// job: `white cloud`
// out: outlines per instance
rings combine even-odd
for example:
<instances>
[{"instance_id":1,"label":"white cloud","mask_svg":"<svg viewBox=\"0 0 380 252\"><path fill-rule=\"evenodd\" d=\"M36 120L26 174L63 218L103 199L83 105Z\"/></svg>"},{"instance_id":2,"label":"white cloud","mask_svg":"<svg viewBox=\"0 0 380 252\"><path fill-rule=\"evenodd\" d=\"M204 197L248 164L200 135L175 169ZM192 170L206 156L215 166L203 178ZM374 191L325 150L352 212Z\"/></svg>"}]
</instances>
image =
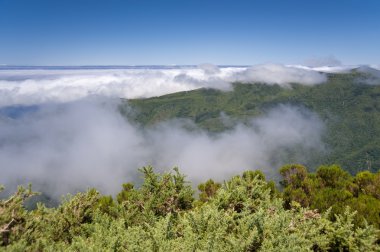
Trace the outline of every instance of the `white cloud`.
<instances>
[{"instance_id":1,"label":"white cloud","mask_svg":"<svg viewBox=\"0 0 380 252\"><path fill-rule=\"evenodd\" d=\"M136 98L157 96L182 91L186 91L204 87L225 90L230 90L232 81L251 82L264 82L264 83L285 85L290 82L296 82L308 85L321 83L326 80L324 74L312 70L280 65L259 65L248 68L238 67L228 67L222 68L209 64L202 64L198 68L148 69L96 69L92 70L86 69L56 70L0 70L0 106L23 104L36 104L50 102L71 102L89 96L97 95L111 97Z\"/></svg>"},{"instance_id":2,"label":"white cloud","mask_svg":"<svg viewBox=\"0 0 380 252\"><path fill-rule=\"evenodd\" d=\"M237 81L250 82L259 82L271 84L276 84L285 85L291 83L298 83L306 85L311 85L323 83L327 80L326 76L322 73L315 71L311 69L304 69L291 66L287 66L276 64L268 64L264 65L257 65L249 68L244 71L236 73L233 78Z\"/></svg>"},{"instance_id":3,"label":"white cloud","mask_svg":"<svg viewBox=\"0 0 380 252\"><path fill-rule=\"evenodd\" d=\"M287 66L292 67L306 70L319 72L326 73L347 73L354 69L358 67L357 65L353 65L337 66L326 66L314 67L310 67L302 65L289 65Z\"/></svg>"},{"instance_id":4,"label":"white cloud","mask_svg":"<svg viewBox=\"0 0 380 252\"><path fill-rule=\"evenodd\" d=\"M192 181L197 182L210 178L221 180L232 174L249 169L261 169L270 175L277 174L277 168L285 162L284 154L288 150L297 150L293 161L302 162L307 161L310 153L323 150L321 138L324 128L323 123L315 114L298 108L281 106L254 120L248 125L238 125L232 130L212 136L201 130L187 131L183 126L189 123L185 121L170 121L143 130L139 127L125 120L117 111L117 104L111 100L95 98L68 103L44 105L35 111L17 117L0 119L0 162L2 166L0 183L11 187L19 183L32 182L37 188L54 197L69 192L95 186L105 193L116 193L122 183L135 180L137 167L152 164L162 171L177 165Z\"/></svg>"},{"instance_id":5,"label":"white cloud","mask_svg":"<svg viewBox=\"0 0 380 252\"><path fill-rule=\"evenodd\" d=\"M220 70L218 66L208 63L203 63L205 64L201 64L197 66L205 72L205 74L215 74L220 73Z\"/></svg>"},{"instance_id":6,"label":"white cloud","mask_svg":"<svg viewBox=\"0 0 380 252\"><path fill-rule=\"evenodd\" d=\"M192 69L133 69L111 70L16 70L0 71L0 106L19 104L31 104L49 102L65 102L72 101L93 95L99 95L111 97L133 98L157 96L182 91L186 91L204 87L210 87L222 89L228 89L231 85L223 80L237 71L242 71L238 68L224 68L219 72L214 74L206 73L203 69L194 68Z\"/></svg>"}]
</instances>

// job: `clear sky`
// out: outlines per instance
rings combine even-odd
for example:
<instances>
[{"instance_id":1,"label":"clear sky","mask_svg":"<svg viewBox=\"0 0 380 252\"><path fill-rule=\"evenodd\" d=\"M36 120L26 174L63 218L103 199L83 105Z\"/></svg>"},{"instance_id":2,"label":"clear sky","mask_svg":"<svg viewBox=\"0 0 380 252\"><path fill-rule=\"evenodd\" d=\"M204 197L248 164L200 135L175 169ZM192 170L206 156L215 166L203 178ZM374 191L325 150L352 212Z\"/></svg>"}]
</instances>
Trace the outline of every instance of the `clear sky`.
<instances>
[{"instance_id":1,"label":"clear sky","mask_svg":"<svg viewBox=\"0 0 380 252\"><path fill-rule=\"evenodd\" d=\"M226 0L97 0L0 0L0 64L45 65L121 65L164 64L197 64L207 62L217 64L295 63L301 63L305 60L322 57L334 56L346 64L380 64L380 0L287 0L264 0L260 1Z\"/></svg>"}]
</instances>

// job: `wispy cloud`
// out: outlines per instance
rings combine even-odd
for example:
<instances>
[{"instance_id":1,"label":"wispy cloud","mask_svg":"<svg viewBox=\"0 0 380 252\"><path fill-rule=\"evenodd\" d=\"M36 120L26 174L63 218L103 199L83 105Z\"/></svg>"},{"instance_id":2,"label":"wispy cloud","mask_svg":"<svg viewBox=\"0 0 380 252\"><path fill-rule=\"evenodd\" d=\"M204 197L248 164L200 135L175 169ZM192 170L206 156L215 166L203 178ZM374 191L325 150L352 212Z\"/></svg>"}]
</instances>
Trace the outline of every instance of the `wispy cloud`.
<instances>
[{"instance_id":1,"label":"wispy cloud","mask_svg":"<svg viewBox=\"0 0 380 252\"><path fill-rule=\"evenodd\" d=\"M69 192L95 186L106 193L114 193L119 190L122 182L135 181L137 168L151 164L162 171L177 166L196 183L211 177L215 179L222 180L235 173L249 169L261 169L272 177L280 165L289 160L288 150L298 150L289 158L299 162L307 162L310 153L324 149L321 139L324 128L322 121L314 114L309 111L293 107L282 106L269 110L267 114L253 120L247 125L239 124L229 131L213 136L199 129L191 131L185 129L191 121L174 121L164 122L152 128L142 129L131 122L126 121L117 110L117 104L108 99L88 99L80 101L60 104L43 105L36 110L14 118L0 118L0 161L2 168L0 183L10 187L21 183L32 182L37 188L54 197Z\"/></svg>"},{"instance_id":2,"label":"wispy cloud","mask_svg":"<svg viewBox=\"0 0 380 252\"><path fill-rule=\"evenodd\" d=\"M233 77L236 81L249 82L258 82L272 84L276 84L285 85L291 83L298 83L306 85L313 85L322 83L327 80L325 74L315 71L311 69L304 69L290 66L286 66L277 64L267 64L265 65L257 65L249 68L241 72L237 73Z\"/></svg>"}]
</instances>

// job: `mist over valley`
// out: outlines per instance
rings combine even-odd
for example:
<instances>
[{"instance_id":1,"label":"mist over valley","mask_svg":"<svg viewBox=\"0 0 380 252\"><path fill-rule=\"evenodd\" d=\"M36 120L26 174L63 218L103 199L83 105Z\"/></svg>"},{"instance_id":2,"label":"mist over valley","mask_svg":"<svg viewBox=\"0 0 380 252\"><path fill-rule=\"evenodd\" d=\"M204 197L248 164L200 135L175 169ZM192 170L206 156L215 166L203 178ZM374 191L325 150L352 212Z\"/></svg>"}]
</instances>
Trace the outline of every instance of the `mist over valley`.
<instances>
[{"instance_id":1,"label":"mist over valley","mask_svg":"<svg viewBox=\"0 0 380 252\"><path fill-rule=\"evenodd\" d=\"M352 128L351 123L360 119L353 114L352 118L344 115L345 107L333 107L346 102L347 109L367 110L368 116L377 122L378 116L372 116L380 108L376 99L380 87L365 81L377 79L375 68L341 67L337 70L333 67L315 70L311 67L275 65L259 65L251 67L219 67L208 63L195 67L104 69L84 69L79 67L74 69L1 69L0 74L0 93L1 98L0 119L0 159L3 169L0 183L11 189L20 184L32 183L35 188L54 198L66 193L80 191L90 187L95 187L108 194L115 194L123 182L138 181L137 168L150 165L163 172L178 166L195 185L210 178L222 181L239 172L252 169L262 170L269 178L277 180L279 167L288 163L302 163L313 169L324 163L339 163L354 171L366 169L366 162L369 158L375 171L378 164L378 147L360 144L346 149L346 141L378 141L372 137L368 138L359 128ZM351 96L359 96L365 99L362 104L350 104ZM342 152L360 153L347 161ZM371 128L373 134L378 135L380 130L375 121ZM343 125L349 128L340 135L335 130ZM347 133L359 135L349 140L343 137ZM336 103L325 104L326 99L336 99ZM331 139L332 132L337 136Z\"/></svg>"}]
</instances>

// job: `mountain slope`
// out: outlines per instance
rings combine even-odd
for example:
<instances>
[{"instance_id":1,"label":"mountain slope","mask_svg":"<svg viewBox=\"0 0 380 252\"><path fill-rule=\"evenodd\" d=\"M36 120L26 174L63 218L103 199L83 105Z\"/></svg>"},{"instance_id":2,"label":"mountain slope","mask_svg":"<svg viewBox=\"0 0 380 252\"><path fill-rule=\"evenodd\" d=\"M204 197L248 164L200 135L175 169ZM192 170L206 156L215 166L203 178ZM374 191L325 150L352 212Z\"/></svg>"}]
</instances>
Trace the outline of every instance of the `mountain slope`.
<instances>
[{"instance_id":1,"label":"mountain slope","mask_svg":"<svg viewBox=\"0 0 380 252\"><path fill-rule=\"evenodd\" d=\"M315 157L315 161L307 165L314 169L321 164L329 164L336 163L353 173L362 170L369 169L376 172L380 167L380 85L372 85L364 84L369 75L354 70L349 73L341 74L329 74L327 83L311 86L292 84L288 87L258 83L250 84L234 83L232 91L227 92L211 89L201 89L145 99L124 100L121 110L128 117L144 125L150 125L173 118L187 118L193 120L198 126L211 132L218 132L226 130L233 126L224 124L225 115L234 122L243 122L251 118L262 114L269 109L280 104L289 104L307 108L317 113L325 122L328 129L323 139L329 148L329 153L323 157ZM132 106L134 113L130 112L127 106Z\"/></svg>"}]
</instances>

